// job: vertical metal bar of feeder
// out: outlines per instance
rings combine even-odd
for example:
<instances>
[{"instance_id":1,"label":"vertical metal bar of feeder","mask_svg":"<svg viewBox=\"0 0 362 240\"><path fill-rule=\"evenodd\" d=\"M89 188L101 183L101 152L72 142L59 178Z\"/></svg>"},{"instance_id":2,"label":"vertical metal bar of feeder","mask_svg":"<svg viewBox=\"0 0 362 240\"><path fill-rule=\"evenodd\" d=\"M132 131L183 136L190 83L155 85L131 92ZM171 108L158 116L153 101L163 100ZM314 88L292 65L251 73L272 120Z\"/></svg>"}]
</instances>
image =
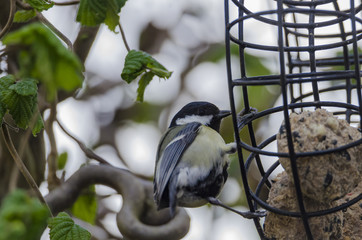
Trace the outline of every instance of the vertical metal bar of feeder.
<instances>
[{"instance_id":1,"label":"vertical metal bar of feeder","mask_svg":"<svg viewBox=\"0 0 362 240\"><path fill-rule=\"evenodd\" d=\"M350 61L347 43L342 46L343 50L344 68L345 72L346 71L350 70L351 61ZM350 104L351 103L352 89L351 83L351 79L350 77L346 77L345 82L346 80L346 102ZM342 42L346 42L347 38L347 35L344 26L343 22L342 20L339 24L340 35ZM350 120L352 111L351 109L346 109L346 119L350 124ZM337 2L333 2L333 5L336 11L340 12L341 11Z\"/></svg>"},{"instance_id":2,"label":"vertical metal bar of feeder","mask_svg":"<svg viewBox=\"0 0 362 240\"><path fill-rule=\"evenodd\" d=\"M355 74L356 85L356 89L358 100L359 108L360 124L361 129L362 127L362 95L361 90L362 92L361 85L361 77L360 62L359 57L357 40L356 15L356 11L354 3L354 0L350 0L350 10L351 8L350 15L352 31L353 46Z\"/></svg>"},{"instance_id":3,"label":"vertical metal bar of feeder","mask_svg":"<svg viewBox=\"0 0 362 240\"><path fill-rule=\"evenodd\" d=\"M234 95L233 90L234 86L233 81L231 70L230 42L230 38L229 11L229 3L228 5L229 0L224 0L225 22L225 40L226 58L227 72L229 95L230 106L232 111L232 118L234 130L234 137L237 144L237 152L239 161L239 165L245 193L248 205L251 211L255 211L252 200L249 186L245 167L243 158L242 151L240 144L241 139L240 139L237 121L236 109ZM255 225L259 235L263 240L265 238L263 230L258 220L259 219L253 219Z\"/></svg>"},{"instance_id":4,"label":"vertical metal bar of feeder","mask_svg":"<svg viewBox=\"0 0 362 240\"><path fill-rule=\"evenodd\" d=\"M283 30L283 16L284 12L282 0L277 0L278 36L279 59L280 67L280 81L283 103L283 107L284 121L288 143L289 157L291 164L296 194L303 223L308 239L313 239L308 221L308 216L306 212L303 200L303 195L301 189L300 182L297 169L296 156L294 149L292 138L290 121L289 120L289 115L287 89L287 82L285 68L285 64Z\"/></svg>"},{"instance_id":5,"label":"vertical metal bar of feeder","mask_svg":"<svg viewBox=\"0 0 362 240\"><path fill-rule=\"evenodd\" d=\"M315 6L313 3L310 7L309 20L308 34L309 54L310 66L310 70L311 74L316 72L316 68L315 43L314 35L315 35L314 31L315 25L315 15L314 11L316 7ZM312 85L314 101L319 102L320 101L319 94L317 79L315 76L312 76ZM317 103L317 108L321 108L320 107Z\"/></svg>"}]
</instances>

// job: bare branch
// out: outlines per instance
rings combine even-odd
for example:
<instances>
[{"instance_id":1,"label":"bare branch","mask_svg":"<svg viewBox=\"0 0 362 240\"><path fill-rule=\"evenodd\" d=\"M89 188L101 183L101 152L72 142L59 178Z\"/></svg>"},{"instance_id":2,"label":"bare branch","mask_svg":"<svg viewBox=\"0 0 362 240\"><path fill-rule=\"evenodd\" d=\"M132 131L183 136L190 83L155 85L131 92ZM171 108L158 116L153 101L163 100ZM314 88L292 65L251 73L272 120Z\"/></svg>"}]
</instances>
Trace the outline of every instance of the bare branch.
<instances>
[{"instance_id":1,"label":"bare branch","mask_svg":"<svg viewBox=\"0 0 362 240\"><path fill-rule=\"evenodd\" d=\"M97 35L100 25L92 27L88 26L81 26L81 27L78 34L76 39L74 42L74 51L81 61L84 64L90 50Z\"/></svg>"},{"instance_id":2,"label":"bare branch","mask_svg":"<svg viewBox=\"0 0 362 240\"><path fill-rule=\"evenodd\" d=\"M88 158L93 159L103 164L106 164L111 165L110 163L103 158L98 155L95 153L90 149L82 142L75 137L67 130L64 127L59 121L58 118L56 121L61 129L62 129L65 134L66 134L76 142L84 153Z\"/></svg>"},{"instance_id":3,"label":"bare branch","mask_svg":"<svg viewBox=\"0 0 362 240\"><path fill-rule=\"evenodd\" d=\"M80 2L79 0L75 0L73 1L63 2L59 2L49 1L52 3L57 6L65 6L76 5L80 3Z\"/></svg>"},{"instance_id":4,"label":"bare branch","mask_svg":"<svg viewBox=\"0 0 362 240\"><path fill-rule=\"evenodd\" d=\"M3 122L2 127L2 134L4 138L5 142L5 143L9 151L20 171L23 175L30 186L35 193L39 200L45 204L48 208L51 215L52 213L49 207L46 202L41 193L35 181L27 169L22 160L18 154L14 146L9 133L7 126Z\"/></svg>"},{"instance_id":5,"label":"bare branch","mask_svg":"<svg viewBox=\"0 0 362 240\"><path fill-rule=\"evenodd\" d=\"M0 39L2 39L5 34L9 31L12 25L16 10L16 0L11 0L10 3L10 8L8 20L6 24L0 33Z\"/></svg>"},{"instance_id":6,"label":"bare branch","mask_svg":"<svg viewBox=\"0 0 362 240\"><path fill-rule=\"evenodd\" d=\"M64 41L70 51L73 51L73 45L71 41L61 32L52 24L39 12L37 12L37 17L39 20L40 21L50 28L60 39Z\"/></svg>"},{"instance_id":7,"label":"bare branch","mask_svg":"<svg viewBox=\"0 0 362 240\"><path fill-rule=\"evenodd\" d=\"M155 203L153 201L153 190L152 182L140 179L127 170L117 168L107 165L89 165L81 168L60 186L48 194L45 198L50 208L54 214L72 206L76 200L82 189L92 184L102 184L115 189L123 198L123 204L121 209L117 216L117 223L122 235L129 239L142 239L146 240L165 239L180 239L188 232L190 219L184 209L178 209L174 218L171 220L168 209L157 211Z\"/></svg>"},{"instance_id":8,"label":"bare branch","mask_svg":"<svg viewBox=\"0 0 362 240\"><path fill-rule=\"evenodd\" d=\"M56 174L57 166L57 162L56 164L58 154L57 149L55 137L54 133L53 124L56 119L56 113L57 101L54 101L51 103L50 114L48 118L45 123L45 128L50 144L50 152L47 158L48 168L48 186L49 190L51 190L55 188L60 182Z\"/></svg>"}]
</instances>

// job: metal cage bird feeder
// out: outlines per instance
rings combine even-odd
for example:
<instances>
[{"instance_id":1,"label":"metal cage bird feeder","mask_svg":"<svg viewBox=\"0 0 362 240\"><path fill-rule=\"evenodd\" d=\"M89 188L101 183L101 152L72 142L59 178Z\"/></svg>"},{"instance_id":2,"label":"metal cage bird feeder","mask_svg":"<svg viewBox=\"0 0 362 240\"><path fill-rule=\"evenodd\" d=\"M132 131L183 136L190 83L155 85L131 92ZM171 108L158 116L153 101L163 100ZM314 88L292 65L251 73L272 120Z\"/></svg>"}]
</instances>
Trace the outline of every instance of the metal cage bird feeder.
<instances>
[{"instance_id":1,"label":"metal cage bird feeder","mask_svg":"<svg viewBox=\"0 0 362 240\"><path fill-rule=\"evenodd\" d=\"M260 207L279 216L288 216L301 221L307 239L315 238L311 221L315 217L324 216L346 209L362 199L361 193L345 202L317 211L308 210L302 185L301 175L298 171L300 159L339 153L360 146L362 142L361 132L362 120L361 67L362 58L360 49L362 35L361 2L357 0L263 0L239 0L225 0L226 58L230 101L233 119L235 139L238 144L238 155L242 178L249 208L253 211ZM359 130L359 137L345 144L326 149L318 149L304 152L298 151L293 143L296 137L292 127L291 116L294 112L300 113L325 108L339 119L344 120ZM272 185L270 176L280 164L279 158L287 158L290 165L290 175L295 191L297 212L272 206L269 201L263 200L260 196L261 189ZM256 134L254 121L265 119L274 114L279 114L283 119L283 128L287 148L285 152L267 150L269 145L277 142L278 131L260 140ZM274 86L279 88L281 95L280 103L276 103L274 107L266 109L259 109L254 113L249 91L253 86ZM244 56L249 51L259 54L268 59L274 59L277 66L274 75L248 76ZM256 165L261 176L258 186L254 189L247 183L251 164ZM262 239L272 238L265 233L265 228L259 219L254 219L255 226ZM231 50L234 44L239 49L238 69L235 70ZM242 94L243 111L239 116L236 108L238 101L234 94L239 90ZM265 155L275 159L271 166L266 167L262 160ZM240 132L243 128L247 129L249 136L248 142L241 140ZM357 162L361 166L362 157L357 155ZM255 4L259 4L261 8L255 11ZM265 36L268 31L272 37ZM245 153L250 154L246 158Z\"/></svg>"}]
</instances>

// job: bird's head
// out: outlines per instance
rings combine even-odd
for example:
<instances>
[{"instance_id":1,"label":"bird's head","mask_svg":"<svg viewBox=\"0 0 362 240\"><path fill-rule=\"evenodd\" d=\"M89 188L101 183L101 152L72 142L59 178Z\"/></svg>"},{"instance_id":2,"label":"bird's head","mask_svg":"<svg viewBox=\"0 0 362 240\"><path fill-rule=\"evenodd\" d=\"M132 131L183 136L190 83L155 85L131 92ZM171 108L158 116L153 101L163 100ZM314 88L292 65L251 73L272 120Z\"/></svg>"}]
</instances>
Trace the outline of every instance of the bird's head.
<instances>
[{"instance_id":1,"label":"bird's head","mask_svg":"<svg viewBox=\"0 0 362 240\"><path fill-rule=\"evenodd\" d=\"M221 120L225 117L231 114L231 112L227 110L219 110L219 108L213 104L208 102L203 102L192 102L184 106L174 117L171 122L170 127L178 126L193 122L198 122L202 124L210 127L217 131L219 131Z\"/></svg>"}]
</instances>

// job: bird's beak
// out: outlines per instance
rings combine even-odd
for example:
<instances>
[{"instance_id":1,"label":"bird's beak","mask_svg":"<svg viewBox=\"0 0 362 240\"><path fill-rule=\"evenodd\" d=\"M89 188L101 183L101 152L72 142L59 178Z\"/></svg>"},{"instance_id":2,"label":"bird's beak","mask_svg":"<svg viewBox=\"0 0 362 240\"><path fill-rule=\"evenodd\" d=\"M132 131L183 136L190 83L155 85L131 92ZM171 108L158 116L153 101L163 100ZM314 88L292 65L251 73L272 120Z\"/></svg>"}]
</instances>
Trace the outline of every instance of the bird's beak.
<instances>
[{"instance_id":1,"label":"bird's beak","mask_svg":"<svg viewBox=\"0 0 362 240\"><path fill-rule=\"evenodd\" d=\"M221 119L226 117L230 115L231 113L231 111L227 110L221 110L218 115L218 118Z\"/></svg>"}]
</instances>

